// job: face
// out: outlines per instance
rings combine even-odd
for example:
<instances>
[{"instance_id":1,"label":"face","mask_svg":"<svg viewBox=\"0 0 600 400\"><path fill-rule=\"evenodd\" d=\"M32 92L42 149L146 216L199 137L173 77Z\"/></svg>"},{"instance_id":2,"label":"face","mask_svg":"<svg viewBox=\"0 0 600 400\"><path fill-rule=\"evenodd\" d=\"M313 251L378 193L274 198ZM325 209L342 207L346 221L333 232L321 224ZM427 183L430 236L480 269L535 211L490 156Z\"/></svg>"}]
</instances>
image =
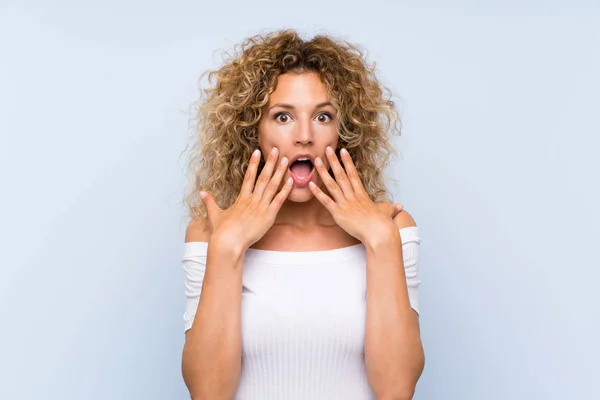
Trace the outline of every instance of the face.
<instances>
[{"instance_id":1,"label":"face","mask_svg":"<svg viewBox=\"0 0 600 400\"><path fill-rule=\"evenodd\" d=\"M325 153L325 147L330 146L335 150L338 142L337 117L336 111L327 96L327 89L317 73L286 73L278 77L276 89L270 96L269 102L266 106L258 127L258 139L262 154L265 161L273 147L277 147L279 151L279 158L288 157L288 169L282 180L280 188L290 175L294 180L293 187L287 199L298 203L306 201L314 197L308 185L309 180L315 182L319 187L323 187L322 181L314 166L314 159L319 156L328 170L329 166ZM304 158L309 158L311 162L292 162L300 155Z\"/></svg>"}]
</instances>

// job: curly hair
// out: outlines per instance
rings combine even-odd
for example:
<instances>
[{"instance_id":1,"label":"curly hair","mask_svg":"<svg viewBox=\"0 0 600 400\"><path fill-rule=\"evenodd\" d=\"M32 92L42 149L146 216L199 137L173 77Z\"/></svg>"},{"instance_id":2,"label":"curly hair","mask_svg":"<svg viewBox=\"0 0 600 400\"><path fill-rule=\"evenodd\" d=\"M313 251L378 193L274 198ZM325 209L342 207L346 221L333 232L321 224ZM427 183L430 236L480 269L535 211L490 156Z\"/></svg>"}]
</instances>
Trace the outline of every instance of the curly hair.
<instances>
[{"instance_id":1,"label":"curly hair","mask_svg":"<svg viewBox=\"0 0 600 400\"><path fill-rule=\"evenodd\" d=\"M251 154L258 146L258 125L271 93L275 90L278 76L290 72L317 72L326 86L328 96L337 112L339 137L336 154L343 146L349 151L367 193L373 201L390 201L390 194L385 186L383 173L391 155L397 153L391 143L392 136L400 134L400 118L389 90L380 83L375 73L375 63L369 64L359 46L322 34L304 41L295 30L288 29L250 37L234 47L233 52L220 69L205 72L200 79L208 75L209 88L203 89L199 83L201 96L195 105L188 169L191 179L184 201L190 218L206 217L206 211L199 195L201 190L208 191L222 209L234 204L241 187ZM260 160L259 173L264 165L264 160Z\"/></svg>"}]
</instances>

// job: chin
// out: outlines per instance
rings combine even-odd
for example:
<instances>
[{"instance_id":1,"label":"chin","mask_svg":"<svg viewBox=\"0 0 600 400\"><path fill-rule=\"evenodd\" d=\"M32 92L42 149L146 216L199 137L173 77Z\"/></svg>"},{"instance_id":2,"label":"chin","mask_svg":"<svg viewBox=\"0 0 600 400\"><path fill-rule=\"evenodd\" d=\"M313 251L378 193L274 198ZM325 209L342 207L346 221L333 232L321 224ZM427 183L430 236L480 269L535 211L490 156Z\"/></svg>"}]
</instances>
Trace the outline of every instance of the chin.
<instances>
[{"instance_id":1,"label":"chin","mask_svg":"<svg viewBox=\"0 0 600 400\"><path fill-rule=\"evenodd\" d=\"M314 195L308 185L303 187L296 187L298 186L293 187L286 199L293 202L306 202L312 199Z\"/></svg>"}]
</instances>

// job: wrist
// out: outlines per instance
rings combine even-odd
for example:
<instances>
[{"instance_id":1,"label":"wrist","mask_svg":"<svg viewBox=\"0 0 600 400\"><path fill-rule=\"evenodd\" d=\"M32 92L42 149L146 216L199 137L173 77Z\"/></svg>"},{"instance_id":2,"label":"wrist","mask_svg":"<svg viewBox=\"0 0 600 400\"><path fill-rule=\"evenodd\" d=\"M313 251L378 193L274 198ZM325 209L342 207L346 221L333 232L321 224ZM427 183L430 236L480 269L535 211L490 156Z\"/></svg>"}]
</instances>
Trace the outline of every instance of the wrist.
<instances>
[{"instance_id":1,"label":"wrist","mask_svg":"<svg viewBox=\"0 0 600 400\"><path fill-rule=\"evenodd\" d=\"M365 248L369 251L376 251L382 248L387 247L391 245L396 245L401 242L400 234L398 230L393 222L389 223L385 222L373 228L363 242Z\"/></svg>"},{"instance_id":2,"label":"wrist","mask_svg":"<svg viewBox=\"0 0 600 400\"><path fill-rule=\"evenodd\" d=\"M242 242L238 240L232 235L219 232L215 231L211 236L209 243L209 246L219 252L238 258L244 255L247 248Z\"/></svg>"}]
</instances>

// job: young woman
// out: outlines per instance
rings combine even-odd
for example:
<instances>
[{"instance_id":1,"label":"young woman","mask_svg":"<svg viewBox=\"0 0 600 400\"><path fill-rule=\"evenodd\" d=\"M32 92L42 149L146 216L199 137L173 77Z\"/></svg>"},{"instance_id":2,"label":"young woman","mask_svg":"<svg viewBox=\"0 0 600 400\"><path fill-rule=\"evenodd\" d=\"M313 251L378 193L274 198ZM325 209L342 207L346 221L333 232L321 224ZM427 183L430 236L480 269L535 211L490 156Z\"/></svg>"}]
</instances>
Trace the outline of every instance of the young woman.
<instances>
[{"instance_id":1,"label":"young woman","mask_svg":"<svg viewBox=\"0 0 600 400\"><path fill-rule=\"evenodd\" d=\"M418 321L418 248L420 240L413 218L405 211L392 210L382 173L393 150L390 141L399 123L397 111L357 46L322 35L304 41L295 31L287 30L248 38L225 65L209 74L211 85L205 92L199 107L196 141L191 153L190 166L194 179L186 199L192 220L187 228L183 262L187 303L184 317L186 337L182 360L183 377L193 399L350 399L411 399L425 363Z\"/></svg>"}]
</instances>

